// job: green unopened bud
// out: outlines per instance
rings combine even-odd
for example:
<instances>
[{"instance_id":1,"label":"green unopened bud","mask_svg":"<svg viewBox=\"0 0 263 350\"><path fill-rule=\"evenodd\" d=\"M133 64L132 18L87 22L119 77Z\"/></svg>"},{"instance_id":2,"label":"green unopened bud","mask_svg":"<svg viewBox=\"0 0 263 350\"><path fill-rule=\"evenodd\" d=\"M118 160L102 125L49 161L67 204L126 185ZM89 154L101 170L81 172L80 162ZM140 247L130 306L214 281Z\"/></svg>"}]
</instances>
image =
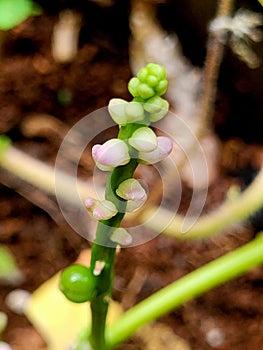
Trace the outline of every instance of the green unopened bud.
<instances>
[{"instance_id":1,"label":"green unopened bud","mask_svg":"<svg viewBox=\"0 0 263 350\"><path fill-rule=\"evenodd\" d=\"M138 87L138 92L139 96L143 98L143 99L147 99L155 95L155 93L153 89L154 88L152 88L145 83L141 83Z\"/></svg>"},{"instance_id":2,"label":"green unopened bud","mask_svg":"<svg viewBox=\"0 0 263 350\"><path fill-rule=\"evenodd\" d=\"M129 81L128 85L128 89L132 96L136 97L139 96L138 93L138 88L140 84L140 80L138 78L134 77Z\"/></svg>"},{"instance_id":3,"label":"green unopened bud","mask_svg":"<svg viewBox=\"0 0 263 350\"><path fill-rule=\"evenodd\" d=\"M146 82L147 77L148 75L148 71L146 67L142 68L141 68L138 73L137 75L138 79L142 82Z\"/></svg>"},{"instance_id":4,"label":"green unopened bud","mask_svg":"<svg viewBox=\"0 0 263 350\"><path fill-rule=\"evenodd\" d=\"M161 80L158 85L158 86L155 87L155 89L158 95L162 95L166 93L168 85L168 81L165 79L163 80Z\"/></svg>"},{"instance_id":5,"label":"green unopened bud","mask_svg":"<svg viewBox=\"0 0 263 350\"><path fill-rule=\"evenodd\" d=\"M161 65L153 63L149 63L146 67L149 75L150 74L154 75L160 80L165 79L166 75L166 71L165 70Z\"/></svg>"},{"instance_id":6,"label":"green unopened bud","mask_svg":"<svg viewBox=\"0 0 263 350\"><path fill-rule=\"evenodd\" d=\"M151 87L156 87L158 85L159 81L157 77L153 75L149 75L146 80L146 83Z\"/></svg>"}]
</instances>

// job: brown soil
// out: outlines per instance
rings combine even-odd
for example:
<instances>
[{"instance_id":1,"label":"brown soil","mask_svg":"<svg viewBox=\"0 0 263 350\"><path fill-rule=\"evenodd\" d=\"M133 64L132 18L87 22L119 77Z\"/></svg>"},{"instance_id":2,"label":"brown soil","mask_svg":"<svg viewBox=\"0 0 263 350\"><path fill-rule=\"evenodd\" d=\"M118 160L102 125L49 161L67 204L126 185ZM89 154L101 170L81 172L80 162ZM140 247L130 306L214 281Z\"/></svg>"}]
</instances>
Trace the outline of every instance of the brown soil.
<instances>
[{"instance_id":1,"label":"brown soil","mask_svg":"<svg viewBox=\"0 0 263 350\"><path fill-rule=\"evenodd\" d=\"M7 34L0 66L0 131L10 136L16 146L35 157L50 164L54 163L60 142L56 134L50 135L36 135L30 138L25 136L23 127L28 116L37 113L52 115L61 120L69 127L88 113L106 105L111 97L129 98L126 87L127 82L131 76L128 58L128 33L127 24L120 23L119 32L124 33L120 40L116 38L118 32L116 28L109 31L103 25L97 33L95 29L83 34L78 55L72 63L65 65L55 63L50 52L50 39L52 30L58 14L45 13L38 17L29 19ZM28 200L12 189L0 183L1 192L0 205L0 243L6 244L13 253L19 266L25 275L25 282L18 287L32 292L56 272L74 261L82 249L90 244L73 231L65 222L57 210L54 199L18 181L1 170L1 179L19 192L31 191L30 197L38 206ZM230 350L240 350L263 349L263 268L257 268L242 277L228 283L188 303L161 319L163 323L168 324L176 334L187 340L192 350L207 350L211 349ZM145 244L132 248L122 250L117 259L114 297L128 307L189 272L250 240L254 234L254 229L248 225L237 227L226 235L209 240L189 243L173 240L162 235ZM8 313L9 323L3 337L5 341L10 342L16 350L31 349L40 349L42 342L25 317L14 314L6 306L4 301L6 296L15 287L2 285L0 291L0 310ZM236 156L240 158L239 169L230 169L223 164L218 181L210 187L206 209L208 211L220 203L229 185L236 181L235 176L251 164L252 154L260 141L259 134L254 141L252 133L246 138L254 142L253 147L236 140L242 147L242 156L237 152ZM231 108L229 92L222 89L219 94L215 125L221 137L243 136L244 132L243 128L231 135L233 119L229 122ZM219 329L224 338L220 344L212 346L208 339L211 329ZM71 93L72 99L66 107L57 96L66 89ZM105 16L106 10L93 6L94 15ZM136 276L140 284L133 289L129 283ZM235 83L244 90L244 80L239 76ZM140 349L131 344L123 346L123 349ZM50 209L53 214L53 219L41 207ZM226 134L222 135L223 125L229 126ZM186 201L188 192L187 187L184 191ZM263 122L257 117L256 123ZM91 172L87 169L85 177Z\"/></svg>"}]
</instances>

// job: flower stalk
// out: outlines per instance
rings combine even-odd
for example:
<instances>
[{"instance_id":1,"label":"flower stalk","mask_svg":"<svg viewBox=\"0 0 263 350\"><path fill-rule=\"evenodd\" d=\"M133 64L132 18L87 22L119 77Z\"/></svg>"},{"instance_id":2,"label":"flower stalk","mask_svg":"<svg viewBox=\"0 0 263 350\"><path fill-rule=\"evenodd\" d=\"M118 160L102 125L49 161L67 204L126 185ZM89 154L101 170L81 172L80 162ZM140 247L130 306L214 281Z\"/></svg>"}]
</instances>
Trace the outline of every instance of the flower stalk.
<instances>
[{"instance_id":1,"label":"flower stalk","mask_svg":"<svg viewBox=\"0 0 263 350\"><path fill-rule=\"evenodd\" d=\"M130 102L118 99L111 100L109 104L109 112L113 120L119 124L119 130L118 137L107 141L102 145L94 145L92 151L93 158L97 166L104 171L109 171L105 192L105 199L99 203L90 199L86 202L88 211L99 220L95 240L92 249L90 268L93 273L96 296L90 301L92 318L90 341L92 347L97 350L106 350L105 334L106 319L111 292L114 271L113 270L116 248L119 243L126 244L132 243L132 238L126 230L120 228L122 220L127 210L127 206L132 207L131 202L141 205L146 199L146 193L137 180L133 179L134 173L140 161L149 164L153 164L167 157L172 149L172 141L166 137L157 137L149 126L152 118L162 119L168 110L168 104L160 96L165 93L167 86L166 73L163 67L151 63L139 71L137 77L131 79L128 88L134 99ZM152 107L147 100L154 98L158 97L156 105ZM98 273L98 263L101 268Z\"/></svg>"}]
</instances>

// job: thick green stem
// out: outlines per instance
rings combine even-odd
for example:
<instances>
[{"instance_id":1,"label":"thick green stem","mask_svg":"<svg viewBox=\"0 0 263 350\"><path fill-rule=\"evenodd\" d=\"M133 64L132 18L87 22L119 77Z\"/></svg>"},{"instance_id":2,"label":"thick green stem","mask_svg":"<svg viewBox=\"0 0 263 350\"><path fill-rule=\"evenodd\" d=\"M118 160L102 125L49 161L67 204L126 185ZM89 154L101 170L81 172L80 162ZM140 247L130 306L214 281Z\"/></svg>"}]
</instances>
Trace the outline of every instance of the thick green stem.
<instances>
[{"instance_id":1,"label":"thick green stem","mask_svg":"<svg viewBox=\"0 0 263 350\"><path fill-rule=\"evenodd\" d=\"M263 232L257 238L240 248L217 259L194 271L183 277L149 297L125 313L119 320L107 329L106 334L106 349L110 349L129 338L138 328L170 312L177 307L199 295L243 274L250 269L263 263Z\"/></svg>"},{"instance_id":2,"label":"thick green stem","mask_svg":"<svg viewBox=\"0 0 263 350\"><path fill-rule=\"evenodd\" d=\"M90 266L93 272L97 293L97 297L91 301L92 323L90 340L91 344L95 350L105 350L105 328L108 309L108 300L110 299L112 286L113 276L114 261L116 249L116 244L109 239L115 228L119 227L122 220L125 214L126 205L126 201L117 196L116 191L121 182L132 177L138 164L137 159L131 159L128 164L116 168L109 174L106 186L105 199L113 202L118 210L118 213L112 218L108 220L103 220L98 223L95 242L92 247L91 263ZM118 137L124 140L128 139L134 130L134 126L132 125L120 129ZM94 273L96 270L96 265L101 262L103 267L100 273Z\"/></svg>"}]
</instances>

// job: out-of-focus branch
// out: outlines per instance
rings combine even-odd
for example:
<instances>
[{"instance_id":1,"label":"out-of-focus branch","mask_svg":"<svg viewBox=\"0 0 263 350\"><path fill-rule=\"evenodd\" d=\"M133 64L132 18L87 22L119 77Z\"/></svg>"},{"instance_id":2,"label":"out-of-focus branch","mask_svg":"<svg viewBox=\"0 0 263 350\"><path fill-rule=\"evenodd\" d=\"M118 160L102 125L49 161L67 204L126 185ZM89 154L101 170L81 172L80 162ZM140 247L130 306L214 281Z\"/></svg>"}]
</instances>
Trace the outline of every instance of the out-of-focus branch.
<instances>
[{"instance_id":1,"label":"out-of-focus branch","mask_svg":"<svg viewBox=\"0 0 263 350\"><path fill-rule=\"evenodd\" d=\"M203 85L203 89L201 97L200 110L200 121L199 128L197 134L198 139L201 139L207 130L207 128L211 128L215 99L216 98L217 82L219 71L220 66L222 61L224 50L224 40L217 35L209 34L207 49L207 53L205 61L205 68ZM234 4L234 0L220 0L218 3L218 8L217 13L215 18L223 17L227 17L231 16L233 9ZM220 34L226 37L227 33L225 32Z\"/></svg>"},{"instance_id":2,"label":"out-of-focus branch","mask_svg":"<svg viewBox=\"0 0 263 350\"><path fill-rule=\"evenodd\" d=\"M211 213L200 217L190 228L186 233L182 233L183 226L185 218L166 209L159 208L157 212L155 207L151 206L139 215L136 215L136 220L155 231L160 232L160 227L162 232L174 238L187 239L191 239L206 238L212 236L228 227L232 224L245 220L252 214L263 206L263 167L252 184L241 194L234 200L225 202L218 209ZM91 181L78 180L71 175L66 174L60 170L56 170L57 181L55 182L54 176L55 172L54 168L18 150L10 145L6 150L1 152L0 161L0 166L14 175L37 187L48 193L55 195L71 204L76 205L80 204L79 198L84 199L90 196L96 198L96 194ZM133 219L130 213L126 220L127 223L132 222ZM167 222L167 227L163 229L163 222Z\"/></svg>"}]
</instances>

